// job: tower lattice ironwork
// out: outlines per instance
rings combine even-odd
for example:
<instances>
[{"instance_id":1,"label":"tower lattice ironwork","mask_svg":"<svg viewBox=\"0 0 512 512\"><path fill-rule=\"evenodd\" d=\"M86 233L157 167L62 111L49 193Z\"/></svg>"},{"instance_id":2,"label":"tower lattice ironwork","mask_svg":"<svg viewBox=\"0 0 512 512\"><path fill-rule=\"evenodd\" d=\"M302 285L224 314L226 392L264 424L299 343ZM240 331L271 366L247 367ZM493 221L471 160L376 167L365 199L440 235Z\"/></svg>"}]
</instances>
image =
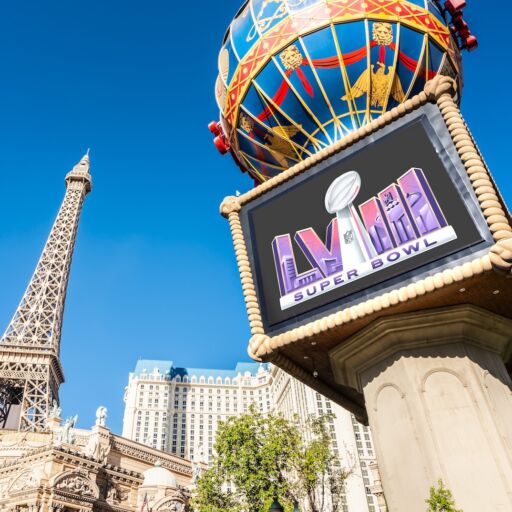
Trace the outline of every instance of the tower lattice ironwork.
<instances>
[{"instance_id":1,"label":"tower lattice ironwork","mask_svg":"<svg viewBox=\"0 0 512 512\"><path fill-rule=\"evenodd\" d=\"M81 160L66 176L66 192L63 202L30 282L12 319L0 341L0 428L10 428L28 431L43 430L52 405L59 403L59 386L65 380L59 357L63 314L70 268L79 220L84 198L92 190L92 180L89 171L89 158L86 154Z\"/></svg>"}]
</instances>

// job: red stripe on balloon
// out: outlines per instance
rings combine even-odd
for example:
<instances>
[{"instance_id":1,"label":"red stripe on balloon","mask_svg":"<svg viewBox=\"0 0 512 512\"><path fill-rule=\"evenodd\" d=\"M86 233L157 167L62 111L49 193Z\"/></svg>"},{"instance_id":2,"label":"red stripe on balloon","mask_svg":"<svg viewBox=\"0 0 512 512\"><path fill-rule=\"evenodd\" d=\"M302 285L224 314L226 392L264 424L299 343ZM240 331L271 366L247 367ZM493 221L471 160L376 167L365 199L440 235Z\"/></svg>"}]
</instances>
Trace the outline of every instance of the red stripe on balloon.
<instances>
[{"instance_id":1,"label":"red stripe on balloon","mask_svg":"<svg viewBox=\"0 0 512 512\"><path fill-rule=\"evenodd\" d=\"M402 64L411 72L415 73L418 66L418 61L411 58L406 55L401 51L399 51L399 59ZM437 74L437 72L432 70L427 70L423 65L418 72L423 76L427 76L429 80L434 78ZM390 46L395 52L396 46L394 42Z\"/></svg>"},{"instance_id":2,"label":"red stripe on balloon","mask_svg":"<svg viewBox=\"0 0 512 512\"><path fill-rule=\"evenodd\" d=\"M313 89L311 85L306 77L304 73L301 68L296 68L295 71L299 78L304 88L309 95L309 96L314 97L314 94Z\"/></svg>"}]
</instances>

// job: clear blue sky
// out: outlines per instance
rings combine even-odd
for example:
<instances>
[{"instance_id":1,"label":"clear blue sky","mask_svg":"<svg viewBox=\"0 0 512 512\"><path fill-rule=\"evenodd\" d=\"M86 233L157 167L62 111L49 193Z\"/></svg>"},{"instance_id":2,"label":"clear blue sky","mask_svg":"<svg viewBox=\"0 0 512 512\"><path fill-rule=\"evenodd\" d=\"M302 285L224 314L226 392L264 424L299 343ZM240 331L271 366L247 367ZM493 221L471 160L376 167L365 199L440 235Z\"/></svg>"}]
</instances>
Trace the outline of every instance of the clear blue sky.
<instances>
[{"instance_id":1,"label":"clear blue sky","mask_svg":"<svg viewBox=\"0 0 512 512\"><path fill-rule=\"evenodd\" d=\"M213 94L217 54L226 27L242 0L206 1L179 4L169 0L45 0L4 1L0 21L0 60L3 69L0 84L0 329L6 327L30 277L64 194L64 175L90 146L94 189L85 203L70 281L63 333L62 358L67 379L60 392L65 416L79 413L79 426L90 427L98 404L107 405L111 429L121 432L124 387L138 357L171 359L181 366L232 368L238 360L247 360L246 349L249 332L227 222L218 215L218 206L224 196L251 188L251 181L240 173L228 157L221 158L213 146L206 124L218 115ZM512 204L507 117L511 75L509 34L503 24L512 17L511 3L501 0L493 9L475 0L468 0L467 18L482 44L476 52L465 55L465 85L462 110L508 203Z\"/></svg>"}]
</instances>

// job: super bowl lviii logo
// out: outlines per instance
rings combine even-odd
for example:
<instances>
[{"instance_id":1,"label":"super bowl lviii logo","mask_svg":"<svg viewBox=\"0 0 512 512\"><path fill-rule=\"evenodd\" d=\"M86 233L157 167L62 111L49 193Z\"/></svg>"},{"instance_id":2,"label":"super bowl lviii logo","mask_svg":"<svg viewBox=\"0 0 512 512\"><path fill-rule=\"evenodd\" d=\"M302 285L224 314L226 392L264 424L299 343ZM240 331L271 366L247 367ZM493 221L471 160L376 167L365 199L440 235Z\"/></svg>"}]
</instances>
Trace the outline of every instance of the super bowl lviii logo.
<instances>
[{"instance_id":1,"label":"super bowl lviii logo","mask_svg":"<svg viewBox=\"0 0 512 512\"><path fill-rule=\"evenodd\" d=\"M375 196L355 207L354 202L361 188L361 177L356 171L349 171L338 177L328 188L325 198L325 207L329 213L335 215L327 227L325 243L311 227L299 230L294 234L294 239L313 268L298 274L291 235L285 234L274 237L272 247L280 292L280 305L283 310L318 296L430 250L457 238L455 231L447 222L421 169L413 168Z\"/></svg>"}]
</instances>

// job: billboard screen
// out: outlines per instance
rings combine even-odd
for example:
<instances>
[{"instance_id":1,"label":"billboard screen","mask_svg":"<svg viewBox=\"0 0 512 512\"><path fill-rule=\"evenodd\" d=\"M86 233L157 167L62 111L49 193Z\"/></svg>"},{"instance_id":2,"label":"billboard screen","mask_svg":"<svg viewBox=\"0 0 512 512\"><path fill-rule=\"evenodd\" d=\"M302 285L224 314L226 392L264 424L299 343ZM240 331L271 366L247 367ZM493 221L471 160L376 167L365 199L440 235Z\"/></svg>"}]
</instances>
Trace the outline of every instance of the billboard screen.
<instances>
[{"instance_id":1,"label":"billboard screen","mask_svg":"<svg viewBox=\"0 0 512 512\"><path fill-rule=\"evenodd\" d=\"M469 181L438 110L429 104L412 114L323 162L245 206L241 213L242 223L252 265L266 333L275 333L286 330L313 318L317 318L399 282L407 283L455 258L462 258L490 245L491 239Z\"/></svg>"}]
</instances>

